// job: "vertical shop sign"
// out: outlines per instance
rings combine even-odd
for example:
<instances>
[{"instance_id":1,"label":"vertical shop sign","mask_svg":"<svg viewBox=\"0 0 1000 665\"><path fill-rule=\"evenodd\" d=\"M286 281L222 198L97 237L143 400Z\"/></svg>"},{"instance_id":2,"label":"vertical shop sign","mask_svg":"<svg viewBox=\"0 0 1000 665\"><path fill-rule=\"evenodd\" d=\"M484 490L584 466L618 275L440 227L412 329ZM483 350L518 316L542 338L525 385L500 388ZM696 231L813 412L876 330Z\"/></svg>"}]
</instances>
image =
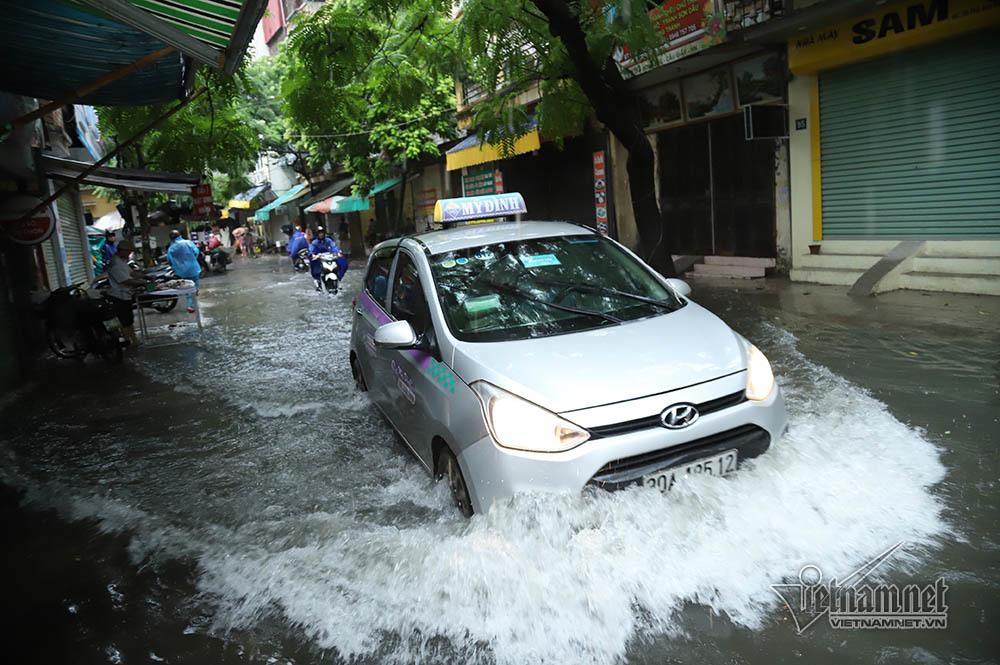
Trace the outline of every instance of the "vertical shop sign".
<instances>
[{"instance_id":1,"label":"vertical shop sign","mask_svg":"<svg viewBox=\"0 0 1000 665\"><path fill-rule=\"evenodd\" d=\"M595 214L596 224L598 232L604 235L608 235L608 207L607 178L605 156L605 151L600 150L593 153L594 190Z\"/></svg>"},{"instance_id":2,"label":"vertical shop sign","mask_svg":"<svg viewBox=\"0 0 1000 665\"><path fill-rule=\"evenodd\" d=\"M202 184L192 187L193 208L196 215L208 217L214 217L214 206L211 184Z\"/></svg>"}]
</instances>

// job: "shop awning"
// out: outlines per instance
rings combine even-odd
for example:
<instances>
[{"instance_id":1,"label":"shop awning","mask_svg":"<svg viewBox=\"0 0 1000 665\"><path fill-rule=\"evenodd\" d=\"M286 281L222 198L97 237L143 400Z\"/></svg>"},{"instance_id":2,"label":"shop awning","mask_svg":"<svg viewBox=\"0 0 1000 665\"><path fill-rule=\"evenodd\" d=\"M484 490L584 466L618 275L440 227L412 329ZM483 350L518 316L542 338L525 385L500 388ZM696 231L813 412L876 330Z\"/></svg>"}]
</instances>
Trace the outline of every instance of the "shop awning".
<instances>
[{"instance_id":1,"label":"shop awning","mask_svg":"<svg viewBox=\"0 0 1000 665\"><path fill-rule=\"evenodd\" d=\"M58 99L112 71L166 47L163 41L129 25L96 14L83 8L54 0L0 0L0 60L4 65L0 70L0 90L40 99ZM183 55L174 52L95 91L74 103L109 106L161 104L184 97L186 68Z\"/></svg>"},{"instance_id":2,"label":"shop awning","mask_svg":"<svg viewBox=\"0 0 1000 665\"><path fill-rule=\"evenodd\" d=\"M260 205L264 202L263 200L270 191L270 184L259 185L239 194L229 201L228 207L238 209L247 210Z\"/></svg>"},{"instance_id":3,"label":"shop awning","mask_svg":"<svg viewBox=\"0 0 1000 665\"><path fill-rule=\"evenodd\" d=\"M278 212L276 209L285 204L293 201L309 193L308 184L305 183L296 185L279 196L275 200L256 211L255 217L258 222L268 221L272 212Z\"/></svg>"},{"instance_id":4,"label":"shop awning","mask_svg":"<svg viewBox=\"0 0 1000 665\"><path fill-rule=\"evenodd\" d=\"M499 147L490 143L481 143L477 134L472 134L457 144L446 152L446 170L451 171L488 162L497 161L504 159L500 152ZM526 134L517 139L513 145L513 155L523 154L540 149L541 141L537 128L533 128Z\"/></svg>"},{"instance_id":5,"label":"shop awning","mask_svg":"<svg viewBox=\"0 0 1000 665\"><path fill-rule=\"evenodd\" d=\"M154 37L199 62L232 73L240 63L256 28L267 6L267 0L77 0L77 4L85 5L93 10Z\"/></svg>"},{"instance_id":6,"label":"shop awning","mask_svg":"<svg viewBox=\"0 0 1000 665\"><path fill-rule=\"evenodd\" d=\"M369 198L401 184L401 178L396 178L379 182L372 188L367 196L332 196L318 202L306 208L306 212L325 214L343 214L353 212L366 211L370 209Z\"/></svg>"},{"instance_id":7,"label":"shop awning","mask_svg":"<svg viewBox=\"0 0 1000 665\"><path fill-rule=\"evenodd\" d=\"M81 183L129 190L169 192L190 194L192 187L200 183L201 177L197 175L105 167L101 167L83 179ZM40 161L42 170L51 178L70 181L76 178L93 164L43 154Z\"/></svg>"}]
</instances>

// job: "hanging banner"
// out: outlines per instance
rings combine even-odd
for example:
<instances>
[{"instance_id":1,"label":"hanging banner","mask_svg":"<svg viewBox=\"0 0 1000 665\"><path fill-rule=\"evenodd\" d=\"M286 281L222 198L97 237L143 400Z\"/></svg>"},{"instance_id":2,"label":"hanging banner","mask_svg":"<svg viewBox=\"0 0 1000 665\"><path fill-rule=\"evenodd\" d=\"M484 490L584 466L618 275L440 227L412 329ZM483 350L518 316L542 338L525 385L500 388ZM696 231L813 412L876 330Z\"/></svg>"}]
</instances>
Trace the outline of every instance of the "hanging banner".
<instances>
[{"instance_id":1,"label":"hanging banner","mask_svg":"<svg viewBox=\"0 0 1000 665\"><path fill-rule=\"evenodd\" d=\"M722 43L726 34L725 14L716 6L715 0L665 0L649 11L649 17L657 31L663 37L663 44L650 52L637 57L626 48L621 49L614 55L624 78L633 77L658 67L687 57L700 51Z\"/></svg>"},{"instance_id":2,"label":"hanging banner","mask_svg":"<svg viewBox=\"0 0 1000 665\"><path fill-rule=\"evenodd\" d=\"M487 168L468 172L462 176L463 192L463 196L473 196L488 195L502 193L502 175L501 177L498 190L497 176L500 172L491 168Z\"/></svg>"},{"instance_id":3,"label":"hanging banner","mask_svg":"<svg viewBox=\"0 0 1000 665\"><path fill-rule=\"evenodd\" d=\"M15 243L23 245L34 245L45 241L51 236L55 227L55 222L51 214L50 206L46 206L27 219L24 215L41 203L41 198L25 195L18 195L4 202L0 208L0 227L8 238Z\"/></svg>"},{"instance_id":4,"label":"hanging banner","mask_svg":"<svg viewBox=\"0 0 1000 665\"><path fill-rule=\"evenodd\" d=\"M608 235L608 205L607 178L605 156L605 151L600 150L593 153L594 192L595 208L595 219L598 232L603 235Z\"/></svg>"}]
</instances>

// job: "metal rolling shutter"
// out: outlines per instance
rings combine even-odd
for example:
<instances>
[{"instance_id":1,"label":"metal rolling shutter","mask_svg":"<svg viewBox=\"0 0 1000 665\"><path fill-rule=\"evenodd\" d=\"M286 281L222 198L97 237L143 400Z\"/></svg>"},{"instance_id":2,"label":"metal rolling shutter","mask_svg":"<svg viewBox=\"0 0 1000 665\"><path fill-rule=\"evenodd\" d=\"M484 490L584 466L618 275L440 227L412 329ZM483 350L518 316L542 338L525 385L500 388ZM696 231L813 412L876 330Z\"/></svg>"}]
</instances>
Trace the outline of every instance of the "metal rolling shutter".
<instances>
[{"instance_id":1,"label":"metal rolling shutter","mask_svg":"<svg viewBox=\"0 0 1000 665\"><path fill-rule=\"evenodd\" d=\"M86 244L86 239L84 234L82 213L77 203L79 198L74 190L60 196L57 200L57 205L60 221L60 227L67 260L67 268L70 284L76 284L89 281L87 267L87 263L90 259L89 249Z\"/></svg>"},{"instance_id":2,"label":"metal rolling shutter","mask_svg":"<svg viewBox=\"0 0 1000 665\"><path fill-rule=\"evenodd\" d=\"M62 286L58 259L59 253L56 244L56 236L53 232L53 235L42 243L42 250L48 284L50 290L54 290Z\"/></svg>"},{"instance_id":3,"label":"metal rolling shutter","mask_svg":"<svg viewBox=\"0 0 1000 665\"><path fill-rule=\"evenodd\" d=\"M1000 39L990 30L984 34L893 55L824 73L820 77L822 214L823 238L968 238L1000 236L1000 85Z\"/></svg>"}]
</instances>

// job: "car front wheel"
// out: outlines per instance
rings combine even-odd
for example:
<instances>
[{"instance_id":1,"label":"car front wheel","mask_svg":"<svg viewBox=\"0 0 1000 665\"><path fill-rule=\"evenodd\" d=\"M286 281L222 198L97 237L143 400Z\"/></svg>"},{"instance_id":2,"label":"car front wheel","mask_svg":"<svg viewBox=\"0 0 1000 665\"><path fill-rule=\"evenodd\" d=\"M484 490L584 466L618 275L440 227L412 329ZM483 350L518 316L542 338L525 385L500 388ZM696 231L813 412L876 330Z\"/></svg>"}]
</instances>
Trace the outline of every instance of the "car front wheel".
<instances>
[{"instance_id":1,"label":"car front wheel","mask_svg":"<svg viewBox=\"0 0 1000 665\"><path fill-rule=\"evenodd\" d=\"M437 480L446 479L454 502L462 514L466 517L471 517L474 512L466 483L456 457L449 448L444 447L439 455Z\"/></svg>"}]
</instances>

